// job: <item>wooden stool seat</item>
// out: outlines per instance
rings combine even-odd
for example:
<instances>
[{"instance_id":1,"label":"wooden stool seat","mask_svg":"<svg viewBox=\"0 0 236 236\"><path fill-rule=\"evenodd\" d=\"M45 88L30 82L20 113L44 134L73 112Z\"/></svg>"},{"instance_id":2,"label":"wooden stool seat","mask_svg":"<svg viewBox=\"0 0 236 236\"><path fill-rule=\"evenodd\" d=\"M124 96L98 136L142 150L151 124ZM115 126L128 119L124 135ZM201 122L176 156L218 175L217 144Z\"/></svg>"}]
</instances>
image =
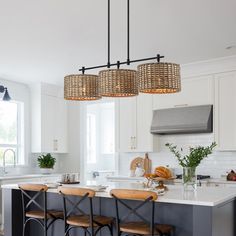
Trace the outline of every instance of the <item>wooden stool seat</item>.
<instances>
[{"instance_id":1,"label":"wooden stool seat","mask_svg":"<svg viewBox=\"0 0 236 236\"><path fill-rule=\"evenodd\" d=\"M150 225L147 224L143 222L128 222L124 223L120 223L120 230L123 232L125 232L133 234L150 235L151 235L150 229ZM162 234L167 235L171 233L174 229L171 225L157 224L155 224L154 227L154 234L156 235L160 235L159 231L160 232L162 232Z\"/></svg>"},{"instance_id":2,"label":"wooden stool seat","mask_svg":"<svg viewBox=\"0 0 236 236\"><path fill-rule=\"evenodd\" d=\"M89 226L90 228L90 216L88 215L71 215L73 216L69 216L67 220L67 224L75 226L84 227L88 228ZM104 216L98 216L94 215L93 217L94 223L93 221L93 226L96 227L103 225L108 225L112 224L113 220L113 218Z\"/></svg>"},{"instance_id":3,"label":"wooden stool seat","mask_svg":"<svg viewBox=\"0 0 236 236\"><path fill-rule=\"evenodd\" d=\"M63 220L64 216L63 212L62 211L50 210L47 209L47 192L48 188L47 185L42 184L26 183L24 184L20 184L18 185L21 191L22 198L23 216L23 229L22 236L26 236L26 226L32 221L33 221L39 224L43 230L43 236L47 236L49 227L51 227L53 223L57 220Z\"/></svg>"},{"instance_id":4,"label":"wooden stool seat","mask_svg":"<svg viewBox=\"0 0 236 236\"><path fill-rule=\"evenodd\" d=\"M42 211L37 210L33 210L31 211L27 211L26 213L26 217L28 217L40 219L44 219L44 212ZM63 219L63 212L51 210L48 210L47 213L47 218L50 219L55 218L59 218Z\"/></svg>"},{"instance_id":5,"label":"wooden stool seat","mask_svg":"<svg viewBox=\"0 0 236 236\"><path fill-rule=\"evenodd\" d=\"M109 231L111 236L113 236L113 218L104 216L98 215L93 214L93 199L95 196L95 191L87 188L69 187L62 186L58 188L58 192L63 195L64 216L65 224L65 232L64 236L69 236L70 230L77 227L84 229L84 235L96 236L98 232L104 228L107 228ZM80 208L84 202L90 203L89 204L86 210Z\"/></svg>"},{"instance_id":6,"label":"wooden stool seat","mask_svg":"<svg viewBox=\"0 0 236 236\"><path fill-rule=\"evenodd\" d=\"M174 227L170 225L164 224L159 224L155 223L155 202L158 198L157 193L150 191L140 190L118 189L114 189L110 191L110 195L115 199L116 213L116 223L118 230L118 235L122 235L122 233L126 233L134 235L149 235L153 236L156 235L165 236L170 236L174 231ZM150 206L145 210L149 215L149 220L145 218L140 210L140 208L148 207L146 206ZM126 212L123 210L122 216L120 213L119 205L126 209ZM140 220L138 221L132 221L131 216L134 216ZM136 204L132 205L131 202L127 202L126 200L131 200L136 201Z\"/></svg>"}]
</instances>

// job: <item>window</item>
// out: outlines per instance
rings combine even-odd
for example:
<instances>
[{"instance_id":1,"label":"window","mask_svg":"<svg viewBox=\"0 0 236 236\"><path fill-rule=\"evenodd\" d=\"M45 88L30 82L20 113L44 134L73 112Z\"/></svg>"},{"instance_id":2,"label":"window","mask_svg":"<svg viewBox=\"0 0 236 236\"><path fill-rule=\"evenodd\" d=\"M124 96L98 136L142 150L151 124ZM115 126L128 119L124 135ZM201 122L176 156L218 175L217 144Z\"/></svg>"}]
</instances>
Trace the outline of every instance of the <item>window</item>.
<instances>
[{"instance_id":1,"label":"window","mask_svg":"<svg viewBox=\"0 0 236 236\"><path fill-rule=\"evenodd\" d=\"M24 107L22 102L8 102L0 101L0 165L3 166L3 157L5 151L5 165L14 165L14 152L15 154L15 164L24 164L24 141L23 143L24 137L23 111Z\"/></svg>"},{"instance_id":2,"label":"window","mask_svg":"<svg viewBox=\"0 0 236 236\"><path fill-rule=\"evenodd\" d=\"M84 125L83 123L85 137L84 140L86 144L84 143L85 148L84 157L85 171L101 170L105 171L110 170L115 170L115 101L98 101L100 102L90 103L84 104L84 111L83 115Z\"/></svg>"}]
</instances>

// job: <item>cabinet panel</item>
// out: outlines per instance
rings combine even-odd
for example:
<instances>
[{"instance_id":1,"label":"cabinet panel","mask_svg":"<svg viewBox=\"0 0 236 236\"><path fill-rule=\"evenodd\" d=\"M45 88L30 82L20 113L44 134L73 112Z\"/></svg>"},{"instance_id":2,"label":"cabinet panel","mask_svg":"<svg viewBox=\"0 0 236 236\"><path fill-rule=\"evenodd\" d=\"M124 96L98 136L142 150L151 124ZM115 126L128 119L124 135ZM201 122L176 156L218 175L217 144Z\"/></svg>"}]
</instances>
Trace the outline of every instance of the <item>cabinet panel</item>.
<instances>
[{"instance_id":1,"label":"cabinet panel","mask_svg":"<svg viewBox=\"0 0 236 236\"><path fill-rule=\"evenodd\" d=\"M41 126L42 130L41 131L42 147L41 147L44 152L52 152L50 151L54 150L54 145L53 141L54 139L55 119L55 111L54 113L56 102L56 98L51 96L43 95L42 98L42 107L41 111L43 115L42 115L41 119L42 124Z\"/></svg>"},{"instance_id":2,"label":"cabinet panel","mask_svg":"<svg viewBox=\"0 0 236 236\"><path fill-rule=\"evenodd\" d=\"M56 153L67 153L67 116L67 103L61 95L61 88L57 86L53 85L41 84L36 84L31 86L31 90L32 104L31 103L32 111L32 152L35 153L47 152Z\"/></svg>"},{"instance_id":3,"label":"cabinet panel","mask_svg":"<svg viewBox=\"0 0 236 236\"><path fill-rule=\"evenodd\" d=\"M153 95L153 108L156 109L161 109L177 107L184 106L191 106L209 104L213 104L214 99L213 86L213 77L211 76L202 76L204 77L192 78L182 80L182 88L181 92L173 94L165 94Z\"/></svg>"},{"instance_id":4,"label":"cabinet panel","mask_svg":"<svg viewBox=\"0 0 236 236\"><path fill-rule=\"evenodd\" d=\"M56 98L56 104L57 110L55 119L54 141L54 148L55 152L64 153L68 152L67 151L68 137L67 130L67 111L68 113L67 107L67 103L64 99L60 98Z\"/></svg>"},{"instance_id":5,"label":"cabinet panel","mask_svg":"<svg viewBox=\"0 0 236 236\"><path fill-rule=\"evenodd\" d=\"M121 98L119 102L119 151L122 152L128 152L133 151L136 145L135 143L136 131L136 100L135 96L130 98Z\"/></svg>"},{"instance_id":6,"label":"cabinet panel","mask_svg":"<svg viewBox=\"0 0 236 236\"><path fill-rule=\"evenodd\" d=\"M142 151L148 152L152 152L153 150L153 136L150 132L151 123L152 119L152 105L153 107L152 100L152 95L148 94L140 94L137 98L137 133L136 137L137 147L137 151L144 152Z\"/></svg>"},{"instance_id":7,"label":"cabinet panel","mask_svg":"<svg viewBox=\"0 0 236 236\"><path fill-rule=\"evenodd\" d=\"M216 76L215 93L216 108L215 117L216 126L215 130L216 134L216 141L218 145L218 150L236 150L236 122L235 124L236 116L236 73L226 73Z\"/></svg>"},{"instance_id":8,"label":"cabinet panel","mask_svg":"<svg viewBox=\"0 0 236 236\"><path fill-rule=\"evenodd\" d=\"M152 116L152 95L148 94L141 94L134 98L130 98L120 99L119 108L119 152L153 152L153 142L154 138L150 131Z\"/></svg>"}]
</instances>

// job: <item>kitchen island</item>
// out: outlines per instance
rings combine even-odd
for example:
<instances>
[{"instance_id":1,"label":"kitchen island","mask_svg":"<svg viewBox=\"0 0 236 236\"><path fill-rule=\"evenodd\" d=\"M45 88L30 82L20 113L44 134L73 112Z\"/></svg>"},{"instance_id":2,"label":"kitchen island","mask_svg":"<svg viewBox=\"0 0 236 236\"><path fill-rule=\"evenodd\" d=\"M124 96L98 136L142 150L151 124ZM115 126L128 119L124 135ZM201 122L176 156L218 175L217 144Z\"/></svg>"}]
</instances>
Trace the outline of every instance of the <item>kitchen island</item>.
<instances>
[{"instance_id":1,"label":"kitchen island","mask_svg":"<svg viewBox=\"0 0 236 236\"><path fill-rule=\"evenodd\" d=\"M159 196L156 202L155 215L155 221L159 223L175 225L176 229L175 236L234 236L236 231L234 224L235 220L235 206L236 188L206 187L199 187L196 192L184 192L181 186L176 186L168 186L169 190L162 196ZM4 229L5 233L4 236L20 236L22 229L22 216L21 195L17 185L6 185L1 187L4 189L5 221ZM100 214L108 216L115 216L114 200L110 197L109 193L110 189L118 188L135 189L143 189L143 185L136 183L116 183L105 183L109 185L106 191L102 192L97 192L94 201L94 210L95 214ZM48 207L52 209L62 209L62 199L56 188L50 188L48 191ZM52 229L57 236L63 235L63 224L59 220ZM41 235L37 225L31 224L29 228L31 235L37 236ZM149 216L149 209L146 208L140 213L144 216ZM70 235L76 236L79 235L79 230ZM104 230L101 235L104 236L110 235ZM82 184L80 185L75 185L72 187L82 187L86 186Z\"/></svg>"}]
</instances>

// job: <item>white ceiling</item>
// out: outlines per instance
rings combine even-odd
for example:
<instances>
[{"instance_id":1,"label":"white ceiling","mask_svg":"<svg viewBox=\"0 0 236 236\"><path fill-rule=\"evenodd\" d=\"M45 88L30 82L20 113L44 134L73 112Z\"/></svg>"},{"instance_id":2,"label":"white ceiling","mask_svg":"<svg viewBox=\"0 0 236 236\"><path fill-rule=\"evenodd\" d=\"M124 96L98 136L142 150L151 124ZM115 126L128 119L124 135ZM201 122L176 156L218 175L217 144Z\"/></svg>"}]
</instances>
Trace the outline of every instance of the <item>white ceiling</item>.
<instances>
[{"instance_id":1,"label":"white ceiling","mask_svg":"<svg viewBox=\"0 0 236 236\"><path fill-rule=\"evenodd\" d=\"M107 59L107 0L0 0L0 78L25 82L43 81L51 83L62 84L64 75L72 73L76 73L78 68L83 65L88 66L106 63ZM236 45L236 0L131 0L131 59L154 56L158 53L167 56L165 60L178 63L186 63L236 54L236 47L230 50L226 50L226 46ZM111 50L113 60L126 60L126 0L111 0L112 14L112 46Z\"/></svg>"}]
</instances>

